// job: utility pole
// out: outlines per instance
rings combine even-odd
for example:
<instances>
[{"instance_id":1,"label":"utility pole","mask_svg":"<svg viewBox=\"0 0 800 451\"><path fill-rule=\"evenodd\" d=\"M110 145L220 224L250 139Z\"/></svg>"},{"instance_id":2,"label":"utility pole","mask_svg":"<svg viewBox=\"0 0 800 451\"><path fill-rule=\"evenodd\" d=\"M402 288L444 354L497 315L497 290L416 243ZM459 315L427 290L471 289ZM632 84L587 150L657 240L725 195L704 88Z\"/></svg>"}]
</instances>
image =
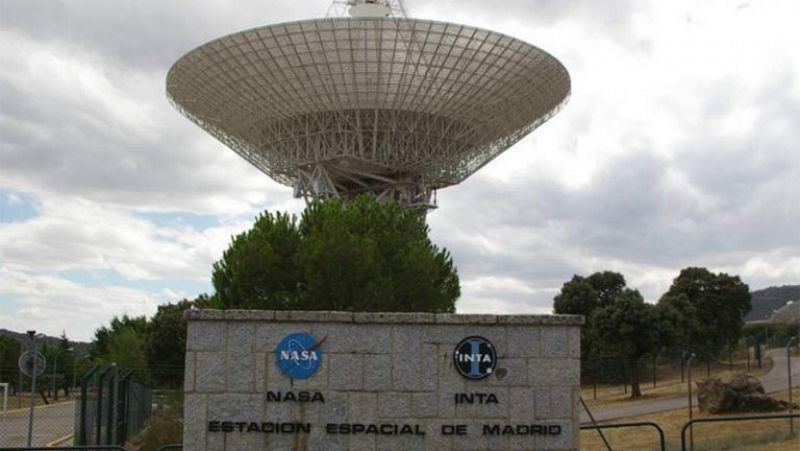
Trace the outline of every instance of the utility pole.
<instances>
[{"instance_id":1,"label":"utility pole","mask_svg":"<svg viewBox=\"0 0 800 451\"><path fill-rule=\"evenodd\" d=\"M693 352L689 358L687 363L688 371L688 392L689 414L689 421L692 421L693 417L693 406L692 383L692 369L691 365L696 356ZM693 450L693 425L690 425L690 450L694 451Z\"/></svg>"},{"instance_id":2,"label":"utility pole","mask_svg":"<svg viewBox=\"0 0 800 451\"><path fill-rule=\"evenodd\" d=\"M789 341L786 346L787 360L788 386L788 395L789 411L789 415L793 415L792 386L792 376L791 353L791 347L795 344L797 337L791 337ZM791 417L789 418L790 426L790 436L794 437L794 429L793 418Z\"/></svg>"},{"instance_id":3,"label":"utility pole","mask_svg":"<svg viewBox=\"0 0 800 451\"><path fill-rule=\"evenodd\" d=\"M4 380L3 379L4 365L4 358L5 344L4 342L0 342L0 381ZM6 397L7 395L7 388L6 390Z\"/></svg>"},{"instance_id":4,"label":"utility pole","mask_svg":"<svg viewBox=\"0 0 800 451\"><path fill-rule=\"evenodd\" d=\"M35 400L36 382L38 367L38 357L34 355L33 360L33 367L31 375L32 382L31 383L28 430L27 441L27 447L30 448L32 443L33 424ZM36 348L35 337L36 333L35 329L27 332L30 340L30 347L34 354L38 351Z\"/></svg>"},{"instance_id":5,"label":"utility pole","mask_svg":"<svg viewBox=\"0 0 800 451\"><path fill-rule=\"evenodd\" d=\"M22 371L18 371L18 377L17 398L17 408L21 409L22 408L21 401L22 383L23 385Z\"/></svg>"}]
</instances>

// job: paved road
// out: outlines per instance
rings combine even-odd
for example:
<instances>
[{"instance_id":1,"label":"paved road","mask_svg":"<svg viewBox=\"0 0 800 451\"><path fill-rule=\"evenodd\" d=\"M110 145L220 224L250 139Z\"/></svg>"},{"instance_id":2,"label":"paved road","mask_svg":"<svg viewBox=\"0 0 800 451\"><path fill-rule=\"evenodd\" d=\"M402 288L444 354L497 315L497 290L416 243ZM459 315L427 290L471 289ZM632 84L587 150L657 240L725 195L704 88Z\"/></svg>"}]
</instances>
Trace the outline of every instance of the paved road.
<instances>
[{"instance_id":1,"label":"paved road","mask_svg":"<svg viewBox=\"0 0 800 451\"><path fill-rule=\"evenodd\" d=\"M688 407L688 400L686 395L655 400L632 402L616 406L591 409L596 421L602 421L634 416L644 415ZM770 371L759 379L768 393L787 389L787 362L785 349L774 349L767 352L767 356L772 357L773 365ZM800 384L800 358L794 357L792 361L792 374L793 386ZM580 420L585 423L589 422L589 418L584 411Z\"/></svg>"},{"instance_id":2,"label":"paved road","mask_svg":"<svg viewBox=\"0 0 800 451\"><path fill-rule=\"evenodd\" d=\"M43 446L72 432L74 425L74 414L75 410L74 401L46 406L35 407L32 445ZM29 414L29 409L9 411L5 420L0 415L0 446L26 446Z\"/></svg>"}]
</instances>

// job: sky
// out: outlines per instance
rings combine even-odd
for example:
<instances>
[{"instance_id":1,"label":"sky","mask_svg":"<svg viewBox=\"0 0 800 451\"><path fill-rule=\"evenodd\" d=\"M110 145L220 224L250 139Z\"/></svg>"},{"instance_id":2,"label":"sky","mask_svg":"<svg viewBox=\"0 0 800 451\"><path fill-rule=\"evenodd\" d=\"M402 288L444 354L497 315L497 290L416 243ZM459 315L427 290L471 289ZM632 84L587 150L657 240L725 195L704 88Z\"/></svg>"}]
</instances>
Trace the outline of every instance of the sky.
<instances>
[{"instance_id":1,"label":"sky","mask_svg":"<svg viewBox=\"0 0 800 451\"><path fill-rule=\"evenodd\" d=\"M410 17L461 23L502 32L543 48L564 63L572 78L572 98L559 114L458 186L438 191L439 208L427 216L433 242L450 250L460 274L462 294L456 308L463 313L550 313L554 294L574 275L616 270L649 301L655 303L683 267L699 266L740 276L752 289L800 282L800 51L799 2L792 0L606 0L509 0L491 3L478 0L406 0ZM172 64L186 52L212 39L246 28L325 16L331 0L197 0L141 1L0 0L0 329L32 330L86 341L115 315L152 315L160 304L213 292L209 274L233 235L247 229L261 210L300 212L304 203L180 115L165 97L165 77Z\"/></svg>"}]
</instances>

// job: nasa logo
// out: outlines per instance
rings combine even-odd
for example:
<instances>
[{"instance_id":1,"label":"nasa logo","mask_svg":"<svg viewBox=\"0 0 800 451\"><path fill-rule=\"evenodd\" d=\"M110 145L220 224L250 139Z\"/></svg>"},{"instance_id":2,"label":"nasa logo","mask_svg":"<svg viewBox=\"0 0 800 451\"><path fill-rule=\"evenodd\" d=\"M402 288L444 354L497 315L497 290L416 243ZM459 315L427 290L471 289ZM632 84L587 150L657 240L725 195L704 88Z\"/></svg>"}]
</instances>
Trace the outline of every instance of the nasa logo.
<instances>
[{"instance_id":1,"label":"nasa logo","mask_svg":"<svg viewBox=\"0 0 800 451\"><path fill-rule=\"evenodd\" d=\"M275 352L276 356L276 363L283 373L291 378L298 379L303 379L312 375L320 367L322 356L322 351L320 348L326 337L319 341L313 338L310 334L303 332L298 332L287 336L279 343Z\"/></svg>"},{"instance_id":2,"label":"nasa logo","mask_svg":"<svg viewBox=\"0 0 800 451\"><path fill-rule=\"evenodd\" d=\"M476 336L471 336L462 340L456 347L454 351L453 358L456 369L464 378L475 380L482 379L493 373L497 359L497 355L493 344L488 340L482 337Z\"/></svg>"}]
</instances>

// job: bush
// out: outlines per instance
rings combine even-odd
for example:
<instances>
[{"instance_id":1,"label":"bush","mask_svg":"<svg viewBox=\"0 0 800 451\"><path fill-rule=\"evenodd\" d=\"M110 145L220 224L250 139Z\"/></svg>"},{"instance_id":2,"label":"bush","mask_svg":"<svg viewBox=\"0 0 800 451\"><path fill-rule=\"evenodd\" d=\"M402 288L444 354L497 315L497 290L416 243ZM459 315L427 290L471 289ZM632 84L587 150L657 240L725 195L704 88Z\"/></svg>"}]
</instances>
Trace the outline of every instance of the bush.
<instances>
[{"instance_id":1,"label":"bush","mask_svg":"<svg viewBox=\"0 0 800 451\"><path fill-rule=\"evenodd\" d=\"M135 436L130 442L134 447L130 449L138 451L155 451L163 446L173 444L178 444L183 442L183 401L181 392L175 392L167 402L168 407L156 412L147 419L140 433Z\"/></svg>"}]
</instances>

